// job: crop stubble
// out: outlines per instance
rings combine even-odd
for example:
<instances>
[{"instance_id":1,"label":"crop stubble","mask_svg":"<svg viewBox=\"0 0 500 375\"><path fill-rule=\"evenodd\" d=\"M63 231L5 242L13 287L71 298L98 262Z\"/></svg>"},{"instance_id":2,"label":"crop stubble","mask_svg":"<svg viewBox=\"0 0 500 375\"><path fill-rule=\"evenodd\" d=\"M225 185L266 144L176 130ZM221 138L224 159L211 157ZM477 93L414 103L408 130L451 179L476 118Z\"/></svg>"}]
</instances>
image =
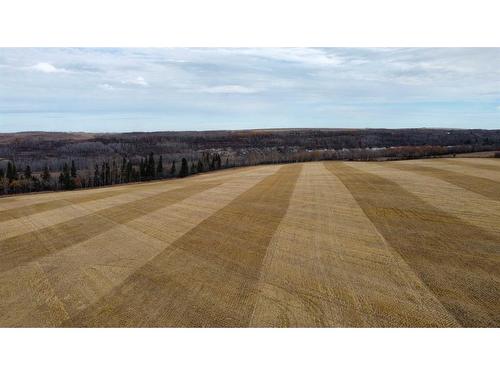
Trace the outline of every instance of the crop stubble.
<instances>
[{"instance_id":1,"label":"crop stubble","mask_svg":"<svg viewBox=\"0 0 500 375\"><path fill-rule=\"evenodd\" d=\"M439 160L374 163L328 162L256 167L212 173L181 180L112 187L107 189L10 197L0 200L0 326L236 327L437 326L500 326L500 190L497 171L500 164L497 160Z\"/></svg>"}]
</instances>

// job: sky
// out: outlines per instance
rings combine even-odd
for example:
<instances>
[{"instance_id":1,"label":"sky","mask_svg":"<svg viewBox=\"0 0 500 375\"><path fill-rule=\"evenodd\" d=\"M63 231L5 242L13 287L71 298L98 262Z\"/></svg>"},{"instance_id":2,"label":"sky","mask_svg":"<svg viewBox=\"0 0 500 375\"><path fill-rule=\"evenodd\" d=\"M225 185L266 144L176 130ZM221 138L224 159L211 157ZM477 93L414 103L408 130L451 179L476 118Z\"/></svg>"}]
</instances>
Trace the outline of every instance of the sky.
<instances>
[{"instance_id":1,"label":"sky","mask_svg":"<svg viewBox=\"0 0 500 375\"><path fill-rule=\"evenodd\" d=\"M432 127L500 129L500 48L184 48L112 48L106 49L0 48L0 132L31 131L70 131L109 132L310 127L319 128L387 128Z\"/></svg>"}]
</instances>

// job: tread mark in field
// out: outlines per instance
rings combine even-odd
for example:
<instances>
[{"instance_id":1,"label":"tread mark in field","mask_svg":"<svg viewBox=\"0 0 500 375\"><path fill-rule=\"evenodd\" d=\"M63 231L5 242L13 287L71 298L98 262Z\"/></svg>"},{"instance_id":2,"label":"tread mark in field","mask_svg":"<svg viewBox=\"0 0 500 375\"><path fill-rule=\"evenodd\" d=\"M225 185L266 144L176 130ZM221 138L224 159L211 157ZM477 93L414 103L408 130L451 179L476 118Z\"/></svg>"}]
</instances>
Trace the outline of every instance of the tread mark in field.
<instances>
[{"instance_id":1,"label":"tread mark in field","mask_svg":"<svg viewBox=\"0 0 500 375\"><path fill-rule=\"evenodd\" d=\"M301 169L301 165L287 165L258 183L177 240L138 270L112 292L63 325L70 326L154 326L201 327L248 326L258 292L258 281L269 242L287 210L290 198Z\"/></svg>"},{"instance_id":2,"label":"tread mark in field","mask_svg":"<svg viewBox=\"0 0 500 375\"><path fill-rule=\"evenodd\" d=\"M73 204L79 204L103 199L120 195L129 192L128 190L123 190L121 191L108 191L95 193L76 197L70 197L63 199L59 199L38 203L31 205L8 209L0 212L0 222L8 221L9 220L22 218L26 216L40 213L63 207L69 206Z\"/></svg>"},{"instance_id":3,"label":"tread mark in field","mask_svg":"<svg viewBox=\"0 0 500 375\"><path fill-rule=\"evenodd\" d=\"M19 235L0 241L0 272L13 268L43 256L51 254L73 245L80 243L107 231L119 224L124 224L142 216L187 198L193 195L221 184L221 182L205 182L181 187L163 192L144 198L111 207L55 225Z\"/></svg>"},{"instance_id":4,"label":"tread mark in field","mask_svg":"<svg viewBox=\"0 0 500 375\"><path fill-rule=\"evenodd\" d=\"M497 326L500 322L500 307L498 303L500 296L500 239L484 231L426 203L391 180L341 163L327 163L327 168L339 178L349 190L365 213L388 242L415 271L451 314L464 326Z\"/></svg>"},{"instance_id":5,"label":"tread mark in field","mask_svg":"<svg viewBox=\"0 0 500 375\"><path fill-rule=\"evenodd\" d=\"M388 163L387 165L393 168L399 169L404 171L413 172L440 179L452 184L494 200L500 201L500 184L496 181L481 177L473 176L466 174L428 166L393 163Z\"/></svg>"},{"instance_id":6,"label":"tread mark in field","mask_svg":"<svg viewBox=\"0 0 500 375\"><path fill-rule=\"evenodd\" d=\"M463 160L455 159L444 159L439 161L450 165L461 166L469 167L471 168L484 170L489 171L500 172L500 162L496 165L485 164L479 163L471 163Z\"/></svg>"}]
</instances>

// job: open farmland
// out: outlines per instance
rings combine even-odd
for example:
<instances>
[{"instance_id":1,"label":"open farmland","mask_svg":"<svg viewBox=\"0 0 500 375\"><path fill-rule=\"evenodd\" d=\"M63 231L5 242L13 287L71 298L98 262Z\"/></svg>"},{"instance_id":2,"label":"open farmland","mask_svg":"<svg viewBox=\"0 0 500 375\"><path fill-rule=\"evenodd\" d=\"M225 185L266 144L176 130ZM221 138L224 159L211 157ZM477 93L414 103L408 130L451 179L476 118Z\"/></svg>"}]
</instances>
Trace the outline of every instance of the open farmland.
<instances>
[{"instance_id":1,"label":"open farmland","mask_svg":"<svg viewBox=\"0 0 500 375\"><path fill-rule=\"evenodd\" d=\"M500 160L467 158L380 162L317 162L232 169L181 179L89 190L7 197L0 199L0 327L213 327L458 327L500 327Z\"/></svg>"}]
</instances>

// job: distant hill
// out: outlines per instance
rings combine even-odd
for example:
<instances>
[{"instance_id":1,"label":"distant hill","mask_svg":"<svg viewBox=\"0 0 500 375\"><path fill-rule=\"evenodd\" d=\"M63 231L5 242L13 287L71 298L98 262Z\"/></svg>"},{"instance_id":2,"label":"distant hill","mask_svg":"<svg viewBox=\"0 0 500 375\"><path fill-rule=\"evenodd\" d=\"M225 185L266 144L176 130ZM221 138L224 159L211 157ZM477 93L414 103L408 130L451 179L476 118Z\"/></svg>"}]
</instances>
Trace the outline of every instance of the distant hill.
<instances>
[{"instance_id":1,"label":"distant hill","mask_svg":"<svg viewBox=\"0 0 500 375\"><path fill-rule=\"evenodd\" d=\"M296 160L291 155L329 150L377 150L401 147L461 147L457 152L489 151L500 149L500 130L419 128L413 129L301 129L263 129L241 130L140 132L122 133L82 133L44 132L0 133L0 158L12 159L18 164L30 164L33 170L40 170L46 163L53 169L60 169L62 164L70 160L75 160L80 168L91 168L96 163L125 157L136 162L151 152L157 156L162 155L164 160L179 160L183 158L196 161L202 152L216 152L238 164L252 164L261 161L279 161ZM438 153L447 152L442 149Z\"/></svg>"}]
</instances>

